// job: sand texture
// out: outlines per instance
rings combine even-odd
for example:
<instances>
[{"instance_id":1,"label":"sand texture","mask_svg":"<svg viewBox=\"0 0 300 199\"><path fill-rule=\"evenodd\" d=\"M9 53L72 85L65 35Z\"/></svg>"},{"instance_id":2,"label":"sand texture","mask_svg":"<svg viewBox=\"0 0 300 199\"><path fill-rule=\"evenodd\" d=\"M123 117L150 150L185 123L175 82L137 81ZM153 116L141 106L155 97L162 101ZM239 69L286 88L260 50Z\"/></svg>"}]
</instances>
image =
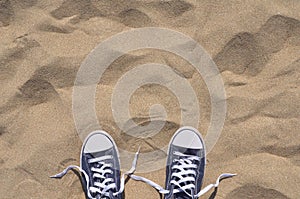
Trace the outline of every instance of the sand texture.
<instances>
[{"instance_id":1,"label":"sand texture","mask_svg":"<svg viewBox=\"0 0 300 199\"><path fill-rule=\"evenodd\" d=\"M232 199L300 199L300 4L300 0L236 0L220 1L172 0L168 1L148 0L109 1L102 0L0 0L0 166L0 199L54 198L84 198L79 178L71 172L60 180L48 178L71 164L79 164L80 147L82 143L77 133L72 114L72 91L77 72L85 57L102 41L122 31L149 26L167 28L181 32L191 37L201 45L213 59L220 71L224 82L226 92L227 114L223 131L216 145L208 155L204 185L214 182L220 173L227 172L238 173L236 177L223 181L216 194L210 192L201 198ZM131 96L130 113L136 123L143 125L149 123L149 107L153 104L160 104L164 106L168 114L166 123L161 133L146 139L141 139L130 136L120 130L114 120L110 104L114 87L123 74L140 64L152 62L170 65L176 74L190 82L196 92L201 112L199 126L199 131L205 136L209 125L211 110L211 103L208 91L202 78L192 66L183 59L168 52L147 49L130 52L115 60L104 73L97 87L96 100L96 110L99 122L105 130L111 134L120 148L134 152L141 146L141 152L148 152L167 145L172 135L180 125L180 108L177 98L167 89L158 85L150 85L141 87ZM160 197L155 190L144 184L130 180L126 185L126 198L131 199L140 198L155 199ZM163 186L165 178L165 168L156 171L138 174L149 178Z\"/></svg>"}]
</instances>

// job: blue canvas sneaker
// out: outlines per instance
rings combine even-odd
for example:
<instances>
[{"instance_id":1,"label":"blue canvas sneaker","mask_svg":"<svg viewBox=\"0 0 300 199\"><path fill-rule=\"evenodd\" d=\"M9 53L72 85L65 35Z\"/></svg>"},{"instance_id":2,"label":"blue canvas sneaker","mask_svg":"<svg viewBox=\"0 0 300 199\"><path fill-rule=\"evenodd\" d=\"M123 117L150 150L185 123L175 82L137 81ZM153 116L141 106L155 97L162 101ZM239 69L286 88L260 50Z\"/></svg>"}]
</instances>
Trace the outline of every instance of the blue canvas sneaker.
<instances>
[{"instance_id":1,"label":"blue canvas sneaker","mask_svg":"<svg viewBox=\"0 0 300 199\"><path fill-rule=\"evenodd\" d=\"M80 161L80 167L72 165L68 167L62 172L50 177L55 178L60 178L64 176L69 170L74 169L78 169L82 174L82 180L85 193L87 198L92 199L121 199L123 194L125 181L125 175L129 175L134 173L138 155L137 151L131 170L127 172L121 176L120 171L120 166L119 155L117 147L114 141L111 136L107 133L103 131L94 131L88 135L84 142L82 146Z\"/></svg>"},{"instance_id":2,"label":"blue canvas sneaker","mask_svg":"<svg viewBox=\"0 0 300 199\"><path fill-rule=\"evenodd\" d=\"M191 198L200 191L202 184L204 174L206 157L204 143L199 132L195 129L190 127L184 127L177 130L171 140L169 144L168 155L166 169L166 181L165 188L171 191L165 195L166 199L174 198L179 199L186 199Z\"/></svg>"},{"instance_id":3,"label":"blue canvas sneaker","mask_svg":"<svg viewBox=\"0 0 300 199\"><path fill-rule=\"evenodd\" d=\"M225 178L233 177L236 174L225 173L219 176L215 184L211 184L207 186L201 190L203 180L206 161L206 155L204 142L202 138L200 133L194 128L185 126L177 130L173 136L169 144L166 169L166 177L165 188L163 188L159 185L150 180L140 176L132 175L130 177L135 180L144 182L148 184L157 189L160 193L164 194L164 199L192 199L197 198L204 194L212 188L218 187L220 181Z\"/></svg>"}]
</instances>

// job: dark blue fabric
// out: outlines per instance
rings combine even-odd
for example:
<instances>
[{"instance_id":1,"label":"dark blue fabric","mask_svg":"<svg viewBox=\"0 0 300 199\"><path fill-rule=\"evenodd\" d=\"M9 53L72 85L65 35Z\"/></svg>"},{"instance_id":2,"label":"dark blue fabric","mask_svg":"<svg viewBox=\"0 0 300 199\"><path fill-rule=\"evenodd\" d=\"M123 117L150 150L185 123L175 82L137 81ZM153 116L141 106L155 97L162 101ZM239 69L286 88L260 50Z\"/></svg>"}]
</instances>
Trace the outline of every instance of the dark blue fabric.
<instances>
[{"instance_id":1,"label":"dark blue fabric","mask_svg":"<svg viewBox=\"0 0 300 199\"><path fill-rule=\"evenodd\" d=\"M114 193L120 190L120 165L119 161L118 154L115 147L113 147L107 150L95 153L86 153L82 152L81 157L82 155L81 162L81 166L83 170L85 170L88 175L90 180L89 185L92 186L95 181L96 180L100 181L102 179L94 179L93 177L93 173L91 170L92 167L96 168L100 168L102 166L98 163L88 163L88 160L94 158L101 157L106 155L110 155L114 157L112 158L114 159L104 160L105 163L110 163L113 165L112 169L113 173L111 174L106 174L106 176L105 177L114 179L117 188L114 190L112 190ZM110 198L115 199L120 199L122 198L122 194L120 194L114 197L113 198L112 193ZM100 194L94 194L93 197L100 198ZM86 185L86 181L85 181L84 177L82 177L83 183L83 185ZM87 197L87 190L85 186L83 187Z\"/></svg>"},{"instance_id":2,"label":"dark blue fabric","mask_svg":"<svg viewBox=\"0 0 300 199\"><path fill-rule=\"evenodd\" d=\"M169 194L165 195L165 199L190 199L191 197L187 195L187 194L183 192L175 194L174 193L173 195L172 190L177 188L170 184L172 172L172 168L175 163L176 165L176 161L174 164L173 160L176 159L187 158L185 157L181 157L177 155L174 154L175 151L188 155L192 155L197 156L201 158L200 161L194 160L193 163L197 165L197 169L195 169L196 173L196 178L195 176L196 182L195 184L196 190L194 190L194 194L197 194L201 189L202 184L204 175L205 165L205 150L203 149L190 149L173 145L171 144L169 148L166 170L166 180L165 189L166 189L171 191Z\"/></svg>"}]
</instances>

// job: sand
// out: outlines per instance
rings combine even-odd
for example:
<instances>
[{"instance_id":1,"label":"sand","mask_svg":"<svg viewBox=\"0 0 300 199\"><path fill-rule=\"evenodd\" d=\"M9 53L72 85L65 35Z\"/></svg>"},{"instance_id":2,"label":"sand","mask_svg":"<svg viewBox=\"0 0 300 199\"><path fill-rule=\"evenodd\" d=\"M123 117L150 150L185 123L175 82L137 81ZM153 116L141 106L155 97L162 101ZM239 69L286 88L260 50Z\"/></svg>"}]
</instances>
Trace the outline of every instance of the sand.
<instances>
[{"instance_id":1,"label":"sand","mask_svg":"<svg viewBox=\"0 0 300 199\"><path fill-rule=\"evenodd\" d=\"M218 175L223 172L239 173L236 177L222 182L216 194L210 192L201 198L232 199L262 198L295 199L300 198L300 74L300 4L299 0L249 1L209 1L178 0L166 1L141 1L49 0L0 0L0 96L0 198L84 198L79 178L72 172L59 181L48 177L58 172L70 164L79 164L80 149L82 142L77 134L72 113L72 91L77 71L84 59L97 44L115 34L129 29L149 26L169 28L190 36L206 49L220 70L226 90L227 114L223 131L216 145L208 155L204 185L214 182ZM142 125L149 123L148 111L151 104L160 103L166 108L168 115L167 121L163 131L152 139L139 139L129 136L120 130L114 121L110 105L111 96L115 85L120 77L136 65L151 62L168 64L195 88L201 111L199 129L205 137L210 117L210 100L207 89L200 75L184 60L169 53L155 50L140 50L121 57L110 66L102 77L97 88L96 101L97 116L103 128L113 136L120 148L134 152L141 145L141 152L148 152L167 144L172 135L180 125L180 107L176 98L170 91L158 85L146 86L138 89L131 98L130 112L135 121ZM142 183L130 181L126 185L126 198L160 198L156 191ZM149 178L164 186L165 170L160 169L152 172L138 174Z\"/></svg>"}]
</instances>

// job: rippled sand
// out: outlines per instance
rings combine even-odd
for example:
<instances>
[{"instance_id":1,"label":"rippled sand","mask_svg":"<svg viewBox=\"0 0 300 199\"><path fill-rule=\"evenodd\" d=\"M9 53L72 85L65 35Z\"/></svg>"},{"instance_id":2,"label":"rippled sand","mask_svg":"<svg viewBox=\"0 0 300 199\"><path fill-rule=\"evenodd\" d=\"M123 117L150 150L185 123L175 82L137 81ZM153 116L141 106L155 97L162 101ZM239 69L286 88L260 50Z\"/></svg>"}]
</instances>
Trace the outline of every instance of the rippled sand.
<instances>
[{"instance_id":1,"label":"rippled sand","mask_svg":"<svg viewBox=\"0 0 300 199\"><path fill-rule=\"evenodd\" d=\"M72 90L77 71L84 59L97 44L115 34L133 28L152 26L170 28L190 36L206 49L217 65L224 81L227 98L227 115L223 131L217 144L209 154L204 185L212 183L221 172L239 173L237 177L222 182L215 198L238 199L257 198L300 199L300 87L300 2L296 0L280 1L191 1L176 0L168 1L108 1L84 0L80 1L66 0L0 0L0 96L0 198L84 198L80 182L77 176L71 173L61 180L50 179L48 176L60 171L69 164L79 164L81 142L76 131L72 113ZM139 139L129 136L120 130L114 121L110 105L112 93L115 85L122 75L139 64L154 62L170 65L180 78L185 78L196 91L201 112L199 130L205 136L209 124L211 103L207 89L202 78L191 65L181 58L170 53L154 50L140 50L122 56L111 65L103 75L97 88L96 101L96 109L99 121L105 130L111 133L120 148L134 152L141 145L141 152L148 152L167 145L171 136L180 125L180 107L176 97L169 90L158 85L150 85L139 88L131 98L130 111L135 122L145 126L149 121L149 106L159 103L164 106L168 115L163 131L151 138ZM141 183L129 181L126 187L126 198L160 198L156 191ZM164 185L165 171L161 169L157 171L140 174ZM211 191L202 198L214 198Z\"/></svg>"}]
</instances>

